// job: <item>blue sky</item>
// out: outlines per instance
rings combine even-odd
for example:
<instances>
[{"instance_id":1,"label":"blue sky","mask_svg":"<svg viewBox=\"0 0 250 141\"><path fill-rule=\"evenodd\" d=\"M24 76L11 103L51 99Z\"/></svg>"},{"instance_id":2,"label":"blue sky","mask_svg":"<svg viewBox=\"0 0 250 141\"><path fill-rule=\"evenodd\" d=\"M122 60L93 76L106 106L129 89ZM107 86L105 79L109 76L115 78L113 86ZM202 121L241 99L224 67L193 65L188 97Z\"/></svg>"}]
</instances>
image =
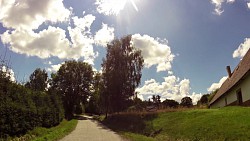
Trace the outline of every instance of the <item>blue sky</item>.
<instances>
[{"instance_id":1,"label":"blue sky","mask_svg":"<svg viewBox=\"0 0 250 141\"><path fill-rule=\"evenodd\" d=\"M250 46L250 0L138 0L50 0L38 1L26 0L22 1L16 0L2 0L0 3L0 52L1 58L6 54L5 58L10 60L11 64L10 66L14 73L15 78L19 82L27 81L30 74L38 67L46 69L50 73L57 70L65 60L74 59L84 61L92 64L95 69L99 72L102 59L106 54L105 44L115 38L119 38L129 34L133 35L131 44L140 49L145 59L145 65L141 82L141 86L136 90L140 93L139 97L146 100L153 94L160 94L164 100L165 98L174 99L178 101L185 96L190 96L195 103L202 94L209 93L220 86L227 77L226 66L230 65L233 70Z\"/></svg>"}]
</instances>

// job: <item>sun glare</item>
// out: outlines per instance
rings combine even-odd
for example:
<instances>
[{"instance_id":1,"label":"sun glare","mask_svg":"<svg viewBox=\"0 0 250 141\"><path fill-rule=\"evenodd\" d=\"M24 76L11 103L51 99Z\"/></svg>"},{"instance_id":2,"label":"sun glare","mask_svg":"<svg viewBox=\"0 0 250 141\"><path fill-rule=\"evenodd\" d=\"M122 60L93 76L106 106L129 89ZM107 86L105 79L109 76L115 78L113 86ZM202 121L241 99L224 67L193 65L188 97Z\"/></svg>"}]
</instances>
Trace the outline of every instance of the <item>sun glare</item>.
<instances>
[{"instance_id":1,"label":"sun glare","mask_svg":"<svg viewBox=\"0 0 250 141\"><path fill-rule=\"evenodd\" d=\"M132 4L136 11L138 11L138 9L134 1L135 0L130 0Z\"/></svg>"},{"instance_id":2,"label":"sun glare","mask_svg":"<svg viewBox=\"0 0 250 141\"><path fill-rule=\"evenodd\" d=\"M112 0L111 3L110 7L111 5L112 7L111 8L114 14L115 12L116 16L120 11L124 9L125 3L126 5L127 0Z\"/></svg>"},{"instance_id":3,"label":"sun glare","mask_svg":"<svg viewBox=\"0 0 250 141\"><path fill-rule=\"evenodd\" d=\"M131 2L131 3L136 11L138 11L138 9L134 1L135 0L99 0L95 3L98 5L97 9L98 11L107 15L113 15L111 14L118 15L121 10L123 10L127 2Z\"/></svg>"}]
</instances>

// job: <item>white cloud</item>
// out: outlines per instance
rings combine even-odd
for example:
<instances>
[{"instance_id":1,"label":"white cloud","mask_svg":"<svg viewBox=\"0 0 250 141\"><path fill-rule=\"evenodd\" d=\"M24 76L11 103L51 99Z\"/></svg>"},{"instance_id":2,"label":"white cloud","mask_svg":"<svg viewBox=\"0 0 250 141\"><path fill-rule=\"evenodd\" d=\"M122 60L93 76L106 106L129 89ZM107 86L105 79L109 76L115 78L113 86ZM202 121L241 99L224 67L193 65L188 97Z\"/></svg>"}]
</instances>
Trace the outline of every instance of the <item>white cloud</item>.
<instances>
[{"instance_id":1,"label":"white cloud","mask_svg":"<svg viewBox=\"0 0 250 141\"><path fill-rule=\"evenodd\" d=\"M195 105L200 98L201 96L201 94L197 94L193 93L191 94L189 93L190 89L190 81L187 79L180 80L178 77L171 75L173 76L170 76L164 77L164 81L161 83L158 82L154 79L146 80L144 86L141 87L136 89L137 93L138 91L141 98L142 95L144 99L149 97L153 95L160 95L162 99L162 100L167 99L172 99L177 101L180 102L183 97L188 96L192 98L193 100L193 102Z\"/></svg>"},{"instance_id":2,"label":"white cloud","mask_svg":"<svg viewBox=\"0 0 250 141\"><path fill-rule=\"evenodd\" d=\"M102 14L107 15L118 15L120 11L124 9L125 3L126 5L127 0L96 0L95 5L97 5L97 11Z\"/></svg>"},{"instance_id":3,"label":"white cloud","mask_svg":"<svg viewBox=\"0 0 250 141\"><path fill-rule=\"evenodd\" d=\"M234 0L227 0L227 3L234 3L236 1Z\"/></svg>"},{"instance_id":4,"label":"white cloud","mask_svg":"<svg viewBox=\"0 0 250 141\"><path fill-rule=\"evenodd\" d=\"M239 58L243 58L247 51L249 50L250 46L250 38L245 38L245 39L244 43L241 43L237 49L233 52L233 58L237 58L238 57Z\"/></svg>"},{"instance_id":5,"label":"white cloud","mask_svg":"<svg viewBox=\"0 0 250 141\"><path fill-rule=\"evenodd\" d=\"M207 87L207 91L212 92L221 87L221 86L225 81L225 80L229 77L225 76L223 77L222 77L218 83L213 83L208 89Z\"/></svg>"},{"instance_id":6,"label":"white cloud","mask_svg":"<svg viewBox=\"0 0 250 141\"><path fill-rule=\"evenodd\" d=\"M137 94L137 98L141 99L142 101L146 100L146 98L145 100L142 94Z\"/></svg>"},{"instance_id":7,"label":"white cloud","mask_svg":"<svg viewBox=\"0 0 250 141\"><path fill-rule=\"evenodd\" d=\"M87 15L82 18L73 17L73 24L74 28L68 27L69 33L71 39L71 43L66 37L66 31L58 27L54 27L50 26L48 28L36 33L32 30L18 30L18 29L11 31L8 30L0 36L3 43L9 45L11 50L16 53L25 54L28 56L36 56L43 59L52 57L53 56L57 57L61 59L78 59L84 56L84 61L93 64L95 57L99 54L94 52L93 47L94 41L93 36L90 32L90 28L95 18L93 15Z\"/></svg>"},{"instance_id":8,"label":"white cloud","mask_svg":"<svg viewBox=\"0 0 250 141\"><path fill-rule=\"evenodd\" d=\"M41 58L48 58L52 56L57 56L60 58L67 58L69 53L73 51L69 47L69 42L66 38L65 31L62 29L49 26L48 29L43 30L38 33L33 32L35 31L29 30L17 30L11 31L7 30L6 32L1 35L2 42L5 44L9 44L10 45L10 49L14 52L22 54L26 54L28 56L37 56Z\"/></svg>"},{"instance_id":9,"label":"white cloud","mask_svg":"<svg viewBox=\"0 0 250 141\"><path fill-rule=\"evenodd\" d=\"M168 71L169 76L170 75L173 75L173 71Z\"/></svg>"},{"instance_id":10,"label":"white cloud","mask_svg":"<svg viewBox=\"0 0 250 141\"><path fill-rule=\"evenodd\" d=\"M225 1L223 0L211 0L211 3L215 5L214 13L218 15L220 15L224 12L221 7L223 2Z\"/></svg>"},{"instance_id":11,"label":"white cloud","mask_svg":"<svg viewBox=\"0 0 250 141\"><path fill-rule=\"evenodd\" d=\"M90 34L90 30L91 26L95 20L95 16L91 15L93 14L90 14L86 15L82 18L80 18L76 16L72 17L74 26L80 30L78 31L84 32L84 34Z\"/></svg>"},{"instance_id":12,"label":"white cloud","mask_svg":"<svg viewBox=\"0 0 250 141\"><path fill-rule=\"evenodd\" d=\"M13 70L9 68L5 67L7 66L2 66L0 69L3 73L5 73L6 76L10 78L9 80L13 82L15 81L15 75Z\"/></svg>"},{"instance_id":13,"label":"white cloud","mask_svg":"<svg viewBox=\"0 0 250 141\"><path fill-rule=\"evenodd\" d=\"M250 2L248 2L247 5L250 10Z\"/></svg>"},{"instance_id":14,"label":"white cloud","mask_svg":"<svg viewBox=\"0 0 250 141\"><path fill-rule=\"evenodd\" d=\"M48 71L53 72L57 72L59 70L63 63L62 64L52 65L48 68L47 69Z\"/></svg>"},{"instance_id":15,"label":"white cloud","mask_svg":"<svg viewBox=\"0 0 250 141\"><path fill-rule=\"evenodd\" d=\"M154 39L154 38L147 35L140 36L142 35L139 34L135 34L133 35L131 40L132 44L133 45L141 50L142 50L142 54L144 58L144 62L146 67L148 68L154 65L157 65L157 72L162 71L171 70L171 64L175 56L176 55L172 54L170 47L167 45L167 41L166 40L162 43L158 40L160 39Z\"/></svg>"},{"instance_id":16,"label":"white cloud","mask_svg":"<svg viewBox=\"0 0 250 141\"><path fill-rule=\"evenodd\" d=\"M62 0L10 0L1 0L0 5L1 12L0 13L0 21L2 22L3 26L7 28L22 29L36 29L43 23L47 21L54 22L52 23L67 21L69 17L70 13L70 11L64 7Z\"/></svg>"},{"instance_id":17,"label":"white cloud","mask_svg":"<svg viewBox=\"0 0 250 141\"><path fill-rule=\"evenodd\" d=\"M98 45L100 45L104 47L108 44L106 43L108 43L114 39L114 28L112 27L108 27L108 25L106 24L102 24L102 28L98 31L96 33L94 39L95 39L95 43Z\"/></svg>"},{"instance_id":18,"label":"white cloud","mask_svg":"<svg viewBox=\"0 0 250 141\"><path fill-rule=\"evenodd\" d=\"M190 90L190 81L187 79L185 79L181 81L180 84L180 94L183 95L188 95Z\"/></svg>"},{"instance_id":19,"label":"white cloud","mask_svg":"<svg viewBox=\"0 0 250 141\"><path fill-rule=\"evenodd\" d=\"M199 99L203 96L202 95L200 92L199 94L194 92L190 95L189 96L192 100L193 104L197 104L198 100L201 100Z\"/></svg>"},{"instance_id":20,"label":"white cloud","mask_svg":"<svg viewBox=\"0 0 250 141\"><path fill-rule=\"evenodd\" d=\"M225 2L229 3L233 3L236 1L234 0L211 0L211 3L215 5L214 14L219 15L221 15L224 11L222 8L222 4Z\"/></svg>"},{"instance_id":21,"label":"white cloud","mask_svg":"<svg viewBox=\"0 0 250 141\"><path fill-rule=\"evenodd\" d=\"M72 44L72 48L74 48L74 54L79 54L80 52L80 56L84 56L84 61L90 63L90 64L94 64L94 60L98 55L98 53L95 53L93 48L94 40L94 39L90 31L91 26L95 19L95 16L94 16L90 14L88 15L87 15L82 18L77 17L73 17L74 24L75 26L74 28L70 27L68 27L69 33L71 40Z\"/></svg>"}]
</instances>

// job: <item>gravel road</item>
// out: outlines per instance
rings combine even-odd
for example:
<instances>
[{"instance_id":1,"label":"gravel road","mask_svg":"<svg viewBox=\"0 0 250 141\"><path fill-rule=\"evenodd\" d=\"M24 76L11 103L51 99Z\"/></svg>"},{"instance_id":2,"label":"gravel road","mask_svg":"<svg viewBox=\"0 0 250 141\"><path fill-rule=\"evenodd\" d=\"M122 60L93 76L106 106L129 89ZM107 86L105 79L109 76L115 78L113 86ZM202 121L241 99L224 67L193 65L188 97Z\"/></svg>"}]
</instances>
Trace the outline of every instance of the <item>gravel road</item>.
<instances>
[{"instance_id":1,"label":"gravel road","mask_svg":"<svg viewBox=\"0 0 250 141\"><path fill-rule=\"evenodd\" d=\"M78 123L75 130L73 131L68 135L59 141L125 141L125 140L121 138L118 134L105 127L98 122L91 119L93 117L86 116L84 116L79 118Z\"/></svg>"}]
</instances>

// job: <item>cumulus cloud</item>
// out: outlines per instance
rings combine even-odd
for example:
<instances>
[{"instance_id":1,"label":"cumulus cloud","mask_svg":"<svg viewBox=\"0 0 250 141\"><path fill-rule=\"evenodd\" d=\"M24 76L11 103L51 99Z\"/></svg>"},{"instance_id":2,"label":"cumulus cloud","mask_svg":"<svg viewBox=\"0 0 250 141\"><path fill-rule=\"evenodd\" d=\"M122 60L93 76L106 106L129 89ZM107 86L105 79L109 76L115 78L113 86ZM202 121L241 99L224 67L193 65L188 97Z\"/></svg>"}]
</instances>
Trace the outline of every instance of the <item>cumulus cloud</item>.
<instances>
[{"instance_id":1,"label":"cumulus cloud","mask_svg":"<svg viewBox=\"0 0 250 141\"><path fill-rule=\"evenodd\" d=\"M102 14L107 15L118 15L121 10L123 10L125 5L127 1L125 0L96 0L95 4L97 7L97 11Z\"/></svg>"},{"instance_id":2,"label":"cumulus cloud","mask_svg":"<svg viewBox=\"0 0 250 141\"><path fill-rule=\"evenodd\" d=\"M211 3L215 5L214 14L219 15L220 15L225 11L222 9L222 5L224 2L231 3L235 2L235 0L211 0Z\"/></svg>"},{"instance_id":3,"label":"cumulus cloud","mask_svg":"<svg viewBox=\"0 0 250 141\"><path fill-rule=\"evenodd\" d=\"M48 68L47 69L48 71L53 72L57 72L60 68L62 65L63 64L55 64L57 65L52 65Z\"/></svg>"},{"instance_id":4,"label":"cumulus cloud","mask_svg":"<svg viewBox=\"0 0 250 141\"><path fill-rule=\"evenodd\" d=\"M190 99L191 97L192 99L193 104L197 104L197 103L200 99L202 96L202 94L201 93L197 93L193 92L190 96L189 94Z\"/></svg>"},{"instance_id":5,"label":"cumulus cloud","mask_svg":"<svg viewBox=\"0 0 250 141\"><path fill-rule=\"evenodd\" d=\"M23 54L30 56L36 56L43 59L45 58L49 58L53 56L57 57L61 59L78 59L84 56L85 62L93 64L95 58L98 54L94 52L93 47L94 41L93 36L90 31L90 27L95 19L95 16L91 15L87 15L82 18L76 16L70 17L71 11L65 8L62 0L45 0L41 1L27 0L23 0L19 1L15 0L3 0L0 4L0 21L3 25L5 27L12 30L8 30L1 35L1 39L3 43L8 45L11 50L16 53ZM42 24L46 22L50 22L52 23L68 21L71 17L73 22L73 27L68 27L70 38L72 40L66 39L66 32L63 28L55 27L49 25L47 29L39 30L39 33L34 31Z\"/></svg>"},{"instance_id":6,"label":"cumulus cloud","mask_svg":"<svg viewBox=\"0 0 250 141\"><path fill-rule=\"evenodd\" d=\"M58 27L54 27L50 26L46 29L42 30L37 33L32 30L17 29L12 31L8 30L1 35L1 39L4 44L8 44L10 49L14 52L21 54L24 54L28 56L36 56L43 59L52 57L53 56L57 57L61 59L78 59L84 56L84 61L93 64L94 60L98 54L94 52L93 47L94 41L93 36L90 32L90 28L92 24L96 17L92 15L87 15L82 18L76 17L72 17L74 27L68 27L69 34L72 41L66 38L66 31Z\"/></svg>"},{"instance_id":7,"label":"cumulus cloud","mask_svg":"<svg viewBox=\"0 0 250 141\"><path fill-rule=\"evenodd\" d=\"M102 28L98 31L96 33L94 37L95 41L96 44L102 46L104 46L104 48L107 44L108 43L114 39L114 28L112 27L108 27L108 25L106 24L102 24Z\"/></svg>"},{"instance_id":8,"label":"cumulus cloud","mask_svg":"<svg viewBox=\"0 0 250 141\"><path fill-rule=\"evenodd\" d=\"M9 68L5 67L7 66L2 66L0 69L6 76L7 77L9 77L9 80L13 82L15 81L15 75L13 70Z\"/></svg>"},{"instance_id":9,"label":"cumulus cloud","mask_svg":"<svg viewBox=\"0 0 250 141\"><path fill-rule=\"evenodd\" d=\"M168 71L169 76L170 75L173 75L173 71Z\"/></svg>"},{"instance_id":10,"label":"cumulus cloud","mask_svg":"<svg viewBox=\"0 0 250 141\"><path fill-rule=\"evenodd\" d=\"M1 12L0 13L0 21L2 22L3 26L7 28L22 29L36 29L43 23L47 21L55 23L56 22L60 22L67 21L69 17L70 13L70 10L66 9L63 4L62 0L42 0L38 1L30 0L1 0L0 5Z\"/></svg>"},{"instance_id":11,"label":"cumulus cloud","mask_svg":"<svg viewBox=\"0 0 250 141\"><path fill-rule=\"evenodd\" d=\"M73 23L73 27L74 25L76 29L77 28L86 35L86 34L90 34L91 25L92 25L95 20L95 16L91 15L93 14L88 14L81 18L77 16L72 17Z\"/></svg>"},{"instance_id":12,"label":"cumulus cloud","mask_svg":"<svg viewBox=\"0 0 250 141\"><path fill-rule=\"evenodd\" d=\"M41 58L47 58L53 56L57 56L60 58L67 58L69 53L72 49L69 48L69 42L66 38L65 31L62 29L49 26L48 29L43 30L38 33L33 32L35 31L29 30L17 30L11 31L7 30L6 32L1 35L2 42L5 44L9 44L10 45L10 49L14 52L22 54L26 54L28 56L37 56Z\"/></svg>"},{"instance_id":13,"label":"cumulus cloud","mask_svg":"<svg viewBox=\"0 0 250 141\"><path fill-rule=\"evenodd\" d=\"M211 3L215 5L214 13L218 15L220 15L224 12L221 7L221 6L224 1L225 0L211 0Z\"/></svg>"},{"instance_id":14,"label":"cumulus cloud","mask_svg":"<svg viewBox=\"0 0 250 141\"><path fill-rule=\"evenodd\" d=\"M176 55L172 54L170 47L167 44L167 40L161 41L158 39L154 39L154 38L147 35L140 36L142 35L138 34L133 34L132 37L131 41L134 46L139 49L142 50L142 54L144 58L144 62L146 67L148 68L154 65L158 65L155 67L157 68L157 72L169 70L171 70L171 64L175 56Z\"/></svg>"},{"instance_id":15,"label":"cumulus cloud","mask_svg":"<svg viewBox=\"0 0 250 141\"><path fill-rule=\"evenodd\" d=\"M145 84L141 87L136 89L137 92L139 92L139 96L144 98L148 98L149 96L156 95L160 95L162 99L163 100L168 99L172 99L177 101L180 102L183 97L187 96L192 97L194 105L200 99L201 95L202 94L198 94L194 93L190 94L190 81L187 79L180 80L178 77L172 75L170 76L164 77L164 81L160 83L158 82L154 79L152 79L145 81Z\"/></svg>"},{"instance_id":16,"label":"cumulus cloud","mask_svg":"<svg viewBox=\"0 0 250 141\"><path fill-rule=\"evenodd\" d=\"M225 80L229 77L225 76L223 77L222 77L218 83L213 83L208 89L207 87L207 91L212 92L221 87L221 86L225 81Z\"/></svg>"},{"instance_id":17,"label":"cumulus cloud","mask_svg":"<svg viewBox=\"0 0 250 141\"><path fill-rule=\"evenodd\" d=\"M190 90L190 81L187 79L185 79L181 81L180 84L180 94L183 95L187 95Z\"/></svg>"},{"instance_id":18,"label":"cumulus cloud","mask_svg":"<svg viewBox=\"0 0 250 141\"><path fill-rule=\"evenodd\" d=\"M250 38L245 38L245 39L244 43L241 43L237 49L233 52L233 58L243 58L247 51L249 50L250 46Z\"/></svg>"},{"instance_id":19,"label":"cumulus cloud","mask_svg":"<svg viewBox=\"0 0 250 141\"><path fill-rule=\"evenodd\" d=\"M74 28L70 27L68 27L69 33L71 40L72 44L72 48L74 48L74 54L79 54L80 52L80 56L84 56L84 60L89 63L92 64L94 63L94 59L98 56L98 53L95 53L93 48L94 40L94 39L90 31L91 26L95 19L95 16L94 16L90 14L88 15L87 15L82 18L77 17L73 17L74 26L75 26Z\"/></svg>"},{"instance_id":20,"label":"cumulus cloud","mask_svg":"<svg viewBox=\"0 0 250 141\"><path fill-rule=\"evenodd\" d=\"M250 2L249 3L248 1L247 6L250 10Z\"/></svg>"}]
</instances>

